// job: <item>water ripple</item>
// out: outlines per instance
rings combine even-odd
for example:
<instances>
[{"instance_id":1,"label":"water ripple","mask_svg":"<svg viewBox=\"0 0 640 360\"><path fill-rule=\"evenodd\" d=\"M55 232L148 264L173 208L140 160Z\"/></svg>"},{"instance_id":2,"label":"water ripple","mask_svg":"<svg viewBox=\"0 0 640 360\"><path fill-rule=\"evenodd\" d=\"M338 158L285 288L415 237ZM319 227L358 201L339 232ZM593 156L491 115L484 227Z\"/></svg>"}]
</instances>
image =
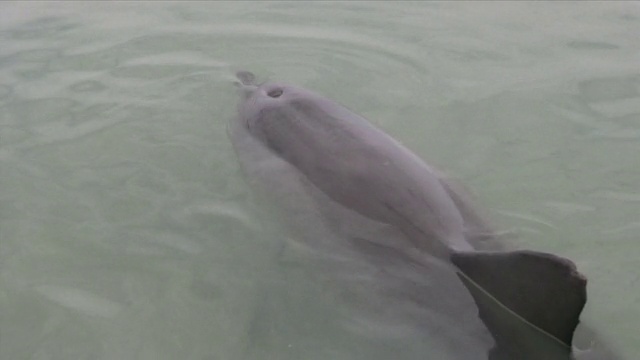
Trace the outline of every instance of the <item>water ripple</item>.
<instances>
[{"instance_id":1,"label":"water ripple","mask_svg":"<svg viewBox=\"0 0 640 360\"><path fill-rule=\"evenodd\" d=\"M70 288L53 285L44 285L36 287L36 290L47 298L61 305L90 316L95 316L108 318L113 317L121 311L122 305L116 302L97 295L88 291L76 288Z\"/></svg>"},{"instance_id":2,"label":"water ripple","mask_svg":"<svg viewBox=\"0 0 640 360\"><path fill-rule=\"evenodd\" d=\"M14 336L0 348L0 358L77 358L59 355L76 348L78 336L87 335L86 355L106 351L104 358L210 358L247 359L237 355L255 309L268 300L278 305L271 315L307 325L309 311L302 305L314 303L305 287L318 285L298 272L273 280L272 273L285 272L276 256L283 236L247 209L249 199L226 134L227 119L234 115L237 98L232 85L234 70L251 70L260 78L291 82L325 94L378 123L428 159L479 185L473 192L494 197L488 202L508 210L501 213L508 227L519 226L533 239L575 234L543 242L550 249L580 248L576 261L588 265L592 301L602 313L591 315L598 321L625 314L624 322L599 321L615 339L640 322L630 299L638 298L627 268L637 251L638 177L640 81L637 46L638 13L622 2L577 4L417 2L264 2L7 2L0 4L0 127L1 198L0 307L10 307L10 322L0 323L0 333ZM288 245L280 259L301 259L302 250ZM287 356L280 350L258 348L258 358ZM256 286L278 285L266 301ZM121 316L129 302L135 307L135 317ZM290 342L302 350L303 336L295 333ZM399 359L422 358L400 352L391 356ZM325 349L338 344L317 336ZM330 310L312 313L323 321ZM362 336L340 342L361 344ZM631 355L637 343L624 341ZM46 339L42 347L29 339ZM299 353L298 359L319 354Z\"/></svg>"}]
</instances>

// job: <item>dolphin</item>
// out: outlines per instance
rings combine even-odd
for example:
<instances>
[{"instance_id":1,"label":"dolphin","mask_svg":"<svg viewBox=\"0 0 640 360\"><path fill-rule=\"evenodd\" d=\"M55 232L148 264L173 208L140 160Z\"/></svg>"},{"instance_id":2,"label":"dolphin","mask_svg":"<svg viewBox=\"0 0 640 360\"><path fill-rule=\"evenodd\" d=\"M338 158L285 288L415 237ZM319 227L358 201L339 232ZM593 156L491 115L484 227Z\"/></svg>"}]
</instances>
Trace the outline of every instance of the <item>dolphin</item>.
<instances>
[{"instance_id":1,"label":"dolphin","mask_svg":"<svg viewBox=\"0 0 640 360\"><path fill-rule=\"evenodd\" d=\"M390 262L412 264L412 273L387 271L387 288L414 300L425 320L418 320L425 336L436 338L444 344L448 355L453 359L526 360L601 359L592 349L578 350L574 345L574 336L586 299L586 279L569 259L543 252L507 249L472 206L467 194L402 144L361 116L334 101L304 88L277 82L258 83L251 72L236 73L241 96L236 115L231 124L231 139L243 168L256 183L270 183L268 191L288 212L289 221L297 228L297 234L314 242L340 234L346 245L335 242L324 248L325 252L357 252L372 263L391 270ZM319 227L306 224L310 216L331 230L308 236ZM456 324L456 331L444 329L443 322Z\"/></svg>"}]
</instances>

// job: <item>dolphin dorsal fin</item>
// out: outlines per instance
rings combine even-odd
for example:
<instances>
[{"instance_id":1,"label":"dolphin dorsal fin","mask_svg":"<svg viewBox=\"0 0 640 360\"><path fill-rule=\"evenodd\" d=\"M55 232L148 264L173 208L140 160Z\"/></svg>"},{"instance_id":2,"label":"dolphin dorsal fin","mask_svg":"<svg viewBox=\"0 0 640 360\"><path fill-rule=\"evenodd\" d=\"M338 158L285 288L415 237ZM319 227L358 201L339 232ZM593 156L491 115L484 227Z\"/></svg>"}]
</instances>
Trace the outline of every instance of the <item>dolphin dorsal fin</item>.
<instances>
[{"instance_id":1,"label":"dolphin dorsal fin","mask_svg":"<svg viewBox=\"0 0 640 360\"><path fill-rule=\"evenodd\" d=\"M465 285L471 292L479 308L480 316L495 337L505 330L500 323L491 318L495 307L487 306L487 299L493 299L526 323L571 349L573 334L579 322L579 316L586 302L586 278L578 272L574 263L567 259L551 254L525 250L508 252L456 252L451 255L451 261L461 270L459 274Z\"/></svg>"}]
</instances>

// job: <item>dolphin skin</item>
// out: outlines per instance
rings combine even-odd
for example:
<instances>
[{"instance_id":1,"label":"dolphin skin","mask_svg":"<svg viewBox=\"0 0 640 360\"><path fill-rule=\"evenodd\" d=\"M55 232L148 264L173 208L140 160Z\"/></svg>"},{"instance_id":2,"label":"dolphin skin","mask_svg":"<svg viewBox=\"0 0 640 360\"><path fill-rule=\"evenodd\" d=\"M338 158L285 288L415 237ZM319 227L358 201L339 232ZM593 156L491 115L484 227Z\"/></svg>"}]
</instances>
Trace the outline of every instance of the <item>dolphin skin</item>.
<instances>
[{"instance_id":1,"label":"dolphin skin","mask_svg":"<svg viewBox=\"0 0 640 360\"><path fill-rule=\"evenodd\" d=\"M304 238L314 227L301 225L299 204L305 201L311 204L305 208L331 227L332 234L341 233L347 247L334 247L373 256L377 265L393 258L414 264L420 277L427 279L422 285L404 279L402 274L388 281L396 292L417 294L415 301L427 316L420 326L425 336L438 338L445 346L450 357L455 359L526 360L550 359L554 360L611 358L607 355L598 356L593 349L579 352L574 346L574 335L586 298L586 280L570 260L551 254L525 250L506 250L473 208L464 193L404 146L365 119L337 103L311 91L288 84L269 82L257 85L254 74L241 72L237 74L241 97L238 112L232 124L231 139L244 169L255 182L270 184L269 192L289 209L291 223L299 222L297 234ZM459 329L448 333L440 322L454 323ZM364 231L354 223L366 223L369 228ZM295 192L311 194L303 198L291 195ZM313 236L311 242L330 235ZM374 232L378 225L386 230Z\"/></svg>"}]
</instances>

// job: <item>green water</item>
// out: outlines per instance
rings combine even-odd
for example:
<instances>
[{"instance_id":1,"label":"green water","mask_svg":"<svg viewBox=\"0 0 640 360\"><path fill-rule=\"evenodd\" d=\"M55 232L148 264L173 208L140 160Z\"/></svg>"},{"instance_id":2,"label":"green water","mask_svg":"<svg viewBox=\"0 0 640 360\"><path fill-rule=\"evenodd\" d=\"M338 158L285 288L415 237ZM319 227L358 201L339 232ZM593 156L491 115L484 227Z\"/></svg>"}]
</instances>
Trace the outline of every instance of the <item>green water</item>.
<instances>
[{"instance_id":1,"label":"green water","mask_svg":"<svg viewBox=\"0 0 640 360\"><path fill-rule=\"evenodd\" d=\"M285 359L294 351L302 359L348 359L350 343L367 353L363 339L331 337L327 323L333 316L331 298L305 296L304 280L278 280L281 234L256 211L227 136L227 123L235 111L236 94L232 83L234 70L249 69L262 78L289 81L327 95L372 120L430 162L468 185L497 224L518 234L512 241L519 247L548 251L571 258L589 279L589 300L583 316L617 352L633 360L640 352L640 46L640 4L632 2L488 3L294 2L155 2L21 2L0 3L0 359L248 359L269 345L256 328L265 312L265 294L273 287L291 292L280 318L309 322L309 333L289 334L288 345L262 358ZM308 334L334 340L335 347L316 347Z\"/></svg>"}]
</instances>

